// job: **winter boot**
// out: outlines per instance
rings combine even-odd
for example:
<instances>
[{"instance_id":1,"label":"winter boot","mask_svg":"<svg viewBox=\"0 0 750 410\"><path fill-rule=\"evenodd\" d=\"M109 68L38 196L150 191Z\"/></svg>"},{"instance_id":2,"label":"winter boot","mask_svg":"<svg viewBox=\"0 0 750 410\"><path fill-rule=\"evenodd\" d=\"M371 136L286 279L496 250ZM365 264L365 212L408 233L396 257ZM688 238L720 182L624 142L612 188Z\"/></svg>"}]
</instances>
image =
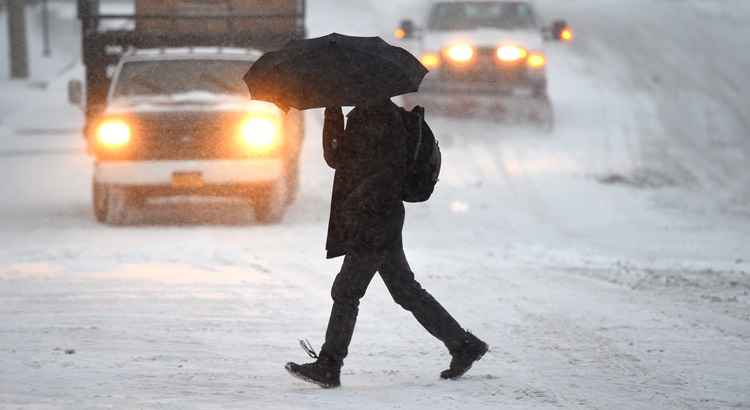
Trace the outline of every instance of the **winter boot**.
<instances>
[{"instance_id":1,"label":"winter boot","mask_svg":"<svg viewBox=\"0 0 750 410\"><path fill-rule=\"evenodd\" d=\"M300 341L301 347L313 358L317 360L314 362L300 365L292 362L287 363L285 367L288 372L293 376L306 382L318 385L323 388L335 388L340 386L340 371L341 365L334 360L327 357L322 353L318 356L307 341Z\"/></svg>"},{"instance_id":2,"label":"winter boot","mask_svg":"<svg viewBox=\"0 0 750 410\"><path fill-rule=\"evenodd\" d=\"M472 334L467 332L461 347L451 352L452 356L449 369L444 370L441 374L441 378L446 379L458 379L471 369L473 363L481 359L486 354L489 349L487 344Z\"/></svg>"}]
</instances>

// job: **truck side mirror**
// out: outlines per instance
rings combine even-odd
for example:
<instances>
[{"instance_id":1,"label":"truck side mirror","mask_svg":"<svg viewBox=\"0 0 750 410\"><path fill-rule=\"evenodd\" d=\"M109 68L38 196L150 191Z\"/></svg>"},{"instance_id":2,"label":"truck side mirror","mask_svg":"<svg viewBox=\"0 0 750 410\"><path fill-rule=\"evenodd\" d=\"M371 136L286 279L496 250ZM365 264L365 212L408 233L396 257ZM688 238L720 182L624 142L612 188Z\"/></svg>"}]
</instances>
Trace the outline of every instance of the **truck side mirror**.
<instances>
[{"instance_id":1,"label":"truck side mirror","mask_svg":"<svg viewBox=\"0 0 750 410\"><path fill-rule=\"evenodd\" d=\"M557 41L569 42L573 40L574 36L572 29L565 20L558 19L554 21L547 31L549 37L554 40Z\"/></svg>"},{"instance_id":2,"label":"truck side mirror","mask_svg":"<svg viewBox=\"0 0 750 410\"><path fill-rule=\"evenodd\" d=\"M82 107L83 103L83 86L81 81L77 80L70 80L68 84L68 99L69 103L75 106Z\"/></svg>"},{"instance_id":3,"label":"truck side mirror","mask_svg":"<svg viewBox=\"0 0 750 410\"><path fill-rule=\"evenodd\" d=\"M400 23L399 27L396 29L394 34L396 38L401 39L410 39L414 38L417 30L416 26L412 20L408 19L403 19Z\"/></svg>"}]
</instances>

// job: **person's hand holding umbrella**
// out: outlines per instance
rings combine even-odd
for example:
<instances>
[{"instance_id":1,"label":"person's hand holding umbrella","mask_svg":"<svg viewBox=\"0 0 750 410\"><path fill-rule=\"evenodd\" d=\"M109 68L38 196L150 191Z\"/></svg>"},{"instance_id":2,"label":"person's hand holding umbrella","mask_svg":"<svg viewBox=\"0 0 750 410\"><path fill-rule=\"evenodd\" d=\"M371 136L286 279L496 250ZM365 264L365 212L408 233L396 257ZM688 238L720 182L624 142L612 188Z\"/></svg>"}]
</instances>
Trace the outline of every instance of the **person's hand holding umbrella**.
<instances>
[{"instance_id":1,"label":"person's hand holding umbrella","mask_svg":"<svg viewBox=\"0 0 750 410\"><path fill-rule=\"evenodd\" d=\"M327 163L330 167L335 169L337 167L337 163L336 159L339 145L344 135L344 126L345 122L342 107L326 107L325 112L325 117L323 135L323 139L324 157Z\"/></svg>"}]
</instances>

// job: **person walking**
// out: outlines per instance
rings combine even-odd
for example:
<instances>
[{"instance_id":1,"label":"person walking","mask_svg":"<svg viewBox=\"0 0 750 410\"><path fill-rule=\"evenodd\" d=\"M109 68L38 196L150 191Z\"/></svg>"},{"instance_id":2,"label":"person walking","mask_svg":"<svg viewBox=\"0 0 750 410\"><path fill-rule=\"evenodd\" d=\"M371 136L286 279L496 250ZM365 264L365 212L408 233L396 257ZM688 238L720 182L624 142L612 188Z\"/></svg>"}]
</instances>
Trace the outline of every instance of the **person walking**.
<instances>
[{"instance_id":1,"label":"person walking","mask_svg":"<svg viewBox=\"0 0 750 410\"><path fill-rule=\"evenodd\" d=\"M405 111L388 99L382 99L356 106L348 115L347 125L341 107L326 108L323 135L324 157L329 166L336 170L335 174L326 248L328 258L345 257L340 273L335 278L331 292L333 303L324 343L318 355L309 344L302 346L315 361L307 364L287 363L286 368L291 375L326 388L340 387L340 374L355 328L359 304L375 274L379 273L395 302L411 313L428 332L444 343L452 357L449 367L439 375L445 379L457 379L466 373L488 350L487 344L463 328L416 280L404 254L402 234L405 212L403 201L404 182L408 171L408 132L403 115Z\"/></svg>"}]
</instances>

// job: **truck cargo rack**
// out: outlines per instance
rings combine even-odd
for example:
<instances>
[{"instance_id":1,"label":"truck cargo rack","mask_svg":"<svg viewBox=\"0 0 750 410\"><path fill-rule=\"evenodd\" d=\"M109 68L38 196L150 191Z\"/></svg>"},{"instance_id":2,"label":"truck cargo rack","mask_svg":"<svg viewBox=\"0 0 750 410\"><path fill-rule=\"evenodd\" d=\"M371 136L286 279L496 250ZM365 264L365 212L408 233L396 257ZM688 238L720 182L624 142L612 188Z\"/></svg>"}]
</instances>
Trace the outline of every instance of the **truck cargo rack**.
<instances>
[{"instance_id":1,"label":"truck cargo rack","mask_svg":"<svg viewBox=\"0 0 750 410\"><path fill-rule=\"evenodd\" d=\"M86 109L87 127L102 111L105 105L110 84L110 67L116 65L124 53L132 49L161 48L221 47L232 48L251 48L263 51L278 49L291 40L305 38L306 0L298 0L296 13L220 14L199 15L195 14L100 14L99 0L78 0L78 17L81 23L82 37L82 57L86 73ZM209 32L173 32L140 30L137 25L155 21L164 21L173 26L182 22L224 22L227 29L223 31L213 30ZM257 21L267 23L269 19L290 19L295 22L293 30L281 33L265 29L247 29L247 22ZM235 29L241 21L243 29Z\"/></svg>"}]
</instances>

